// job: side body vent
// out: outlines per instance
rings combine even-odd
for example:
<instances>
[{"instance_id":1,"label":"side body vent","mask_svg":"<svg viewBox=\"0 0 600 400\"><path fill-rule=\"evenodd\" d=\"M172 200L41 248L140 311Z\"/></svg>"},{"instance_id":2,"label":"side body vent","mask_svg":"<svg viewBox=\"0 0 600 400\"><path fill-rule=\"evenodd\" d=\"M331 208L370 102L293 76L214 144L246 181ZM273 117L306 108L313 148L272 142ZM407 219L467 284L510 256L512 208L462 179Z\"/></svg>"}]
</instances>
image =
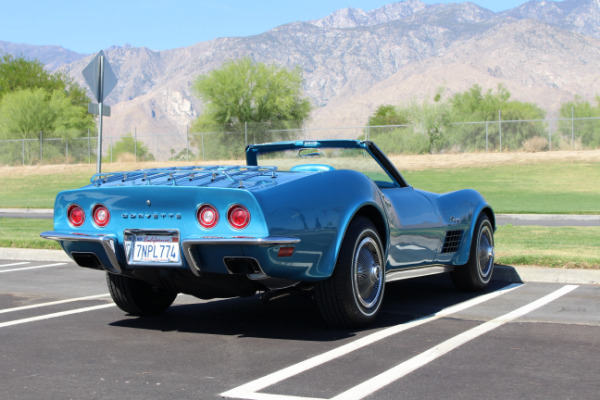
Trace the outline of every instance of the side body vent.
<instances>
[{"instance_id":1,"label":"side body vent","mask_svg":"<svg viewBox=\"0 0 600 400\"><path fill-rule=\"evenodd\" d=\"M447 231L442 250L442 253L449 253L456 252L460 245L462 238L463 232L464 231L460 230Z\"/></svg>"}]
</instances>

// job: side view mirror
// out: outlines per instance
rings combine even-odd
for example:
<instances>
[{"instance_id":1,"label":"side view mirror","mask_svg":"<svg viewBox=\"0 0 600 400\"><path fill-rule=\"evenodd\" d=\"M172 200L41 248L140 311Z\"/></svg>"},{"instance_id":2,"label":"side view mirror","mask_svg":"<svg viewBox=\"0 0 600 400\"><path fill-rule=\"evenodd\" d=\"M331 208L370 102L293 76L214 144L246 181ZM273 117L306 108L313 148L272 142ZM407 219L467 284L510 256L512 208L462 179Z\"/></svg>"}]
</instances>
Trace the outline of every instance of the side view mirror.
<instances>
[{"instance_id":1,"label":"side view mirror","mask_svg":"<svg viewBox=\"0 0 600 400\"><path fill-rule=\"evenodd\" d=\"M298 151L298 156L301 158L317 158L321 157L321 154L319 149L313 148L303 148Z\"/></svg>"}]
</instances>

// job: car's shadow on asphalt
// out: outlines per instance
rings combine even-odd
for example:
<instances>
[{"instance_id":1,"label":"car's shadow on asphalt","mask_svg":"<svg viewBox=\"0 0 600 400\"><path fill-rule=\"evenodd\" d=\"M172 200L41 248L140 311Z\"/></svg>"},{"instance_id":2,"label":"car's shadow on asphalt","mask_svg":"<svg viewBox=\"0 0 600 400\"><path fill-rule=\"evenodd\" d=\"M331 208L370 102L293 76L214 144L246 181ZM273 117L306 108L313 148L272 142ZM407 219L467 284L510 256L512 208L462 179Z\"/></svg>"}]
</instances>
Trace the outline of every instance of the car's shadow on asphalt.
<instances>
[{"instance_id":1,"label":"car's shadow on asphalt","mask_svg":"<svg viewBox=\"0 0 600 400\"><path fill-rule=\"evenodd\" d=\"M126 316L120 320L110 323L110 326L117 327L168 332L177 331L191 333L308 341L335 341L354 336L364 332L396 325L433 314L445 308L506 286L506 282L491 282L484 292L470 293L457 291L447 275L439 275L389 283L386 287L383 307L376 321L364 329L342 329L328 327L321 318L315 302L308 296L291 295L265 302L257 296L246 298L220 299L196 304L175 304L162 315L147 317Z\"/></svg>"}]
</instances>

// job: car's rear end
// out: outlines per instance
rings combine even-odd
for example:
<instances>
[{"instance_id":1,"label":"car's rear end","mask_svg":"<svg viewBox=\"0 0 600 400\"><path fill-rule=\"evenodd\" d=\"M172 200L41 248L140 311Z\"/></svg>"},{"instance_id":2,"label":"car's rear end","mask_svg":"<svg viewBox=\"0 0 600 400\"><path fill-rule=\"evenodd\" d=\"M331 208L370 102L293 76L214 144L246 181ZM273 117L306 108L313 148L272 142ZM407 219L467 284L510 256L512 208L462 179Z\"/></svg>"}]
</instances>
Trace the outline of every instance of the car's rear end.
<instances>
[{"instance_id":1,"label":"car's rear end","mask_svg":"<svg viewBox=\"0 0 600 400\"><path fill-rule=\"evenodd\" d=\"M54 231L41 233L43 237L59 241L66 252L81 266L105 270L113 274L155 279L158 273L176 280L178 285L191 278L209 277L213 274L227 276L238 275L271 285L281 285L285 283L268 281L260 266L273 257L290 257L300 239L293 237L271 237L261 208L252 192L297 179L299 175L278 176L274 168L254 167L194 167L182 169L155 169L96 175L92 180L92 184L80 189L61 192L55 202Z\"/></svg>"}]
</instances>

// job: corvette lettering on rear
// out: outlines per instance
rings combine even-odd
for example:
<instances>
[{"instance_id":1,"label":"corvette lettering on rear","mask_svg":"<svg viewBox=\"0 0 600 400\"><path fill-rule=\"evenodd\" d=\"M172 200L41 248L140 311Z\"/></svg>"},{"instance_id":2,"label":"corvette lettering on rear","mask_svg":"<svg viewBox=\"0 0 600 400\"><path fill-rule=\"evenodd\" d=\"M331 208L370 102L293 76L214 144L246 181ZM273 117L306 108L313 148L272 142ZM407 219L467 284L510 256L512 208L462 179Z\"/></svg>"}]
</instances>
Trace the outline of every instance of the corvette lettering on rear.
<instances>
[{"instance_id":1,"label":"corvette lettering on rear","mask_svg":"<svg viewBox=\"0 0 600 400\"><path fill-rule=\"evenodd\" d=\"M133 213L123 213L122 216L123 219L156 219L154 220L163 219L175 219L179 220L182 218L180 213L137 213L139 214Z\"/></svg>"}]
</instances>

